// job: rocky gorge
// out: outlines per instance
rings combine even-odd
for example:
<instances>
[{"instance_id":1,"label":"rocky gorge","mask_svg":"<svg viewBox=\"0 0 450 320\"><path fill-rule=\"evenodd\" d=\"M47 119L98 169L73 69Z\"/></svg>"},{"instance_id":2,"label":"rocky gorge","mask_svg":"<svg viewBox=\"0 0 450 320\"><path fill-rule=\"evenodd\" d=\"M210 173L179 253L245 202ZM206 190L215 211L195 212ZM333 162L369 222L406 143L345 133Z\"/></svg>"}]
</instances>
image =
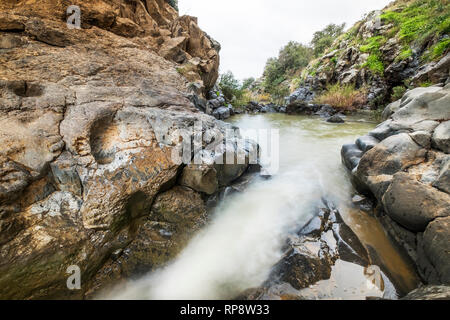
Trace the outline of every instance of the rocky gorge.
<instances>
[{"instance_id":1,"label":"rocky gorge","mask_svg":"<svg viewBox=\"0 0 450 320\"><path fill-rule=\"evenodd\" d=\"M421 48L405 59L396 59L403 47L393 40L378 47L389 66L383 75L361 68L372 54L358 51L351 38L338 40L335 49L307 67L308 77L282 104L251 102L242 109L231 106L217 86L221 45L199 28L197 18L180 15L166 0L24 1L6 0L0 4L0 289L0 299L68 299L176 297L185 290L195 297L298 300L343 298L414 299L450 299L450 194L450 115L449 52L437 61L423 64L419 62L427 47ZM432 85L408 90L401 99L389 104L383 112L383 122L376 127L329 104L317 103L314 98L333 82L367 87L367 109L374 108L390 97L394 87L410 77L416 85L428 80ZM284 151L302 147L309 152L283 155L289 163L278 176L260 175L259 144L240 135L236 121L238 115L288 124ZM389 33L388 24L376 24L376 15L370 15L351 31L364 40ZM341 274L350 283L350 274L371 288L352 295L329 288L338 286ZM342 166L317 146L322 143L324 149L371 130L351 144L345 144L341 149ZM82 290L67 290L68 268L78 266L82 276ZM67 24L73 4L81 9L80 29ZM151 295L149 286L157 286L146 278L151 273L162 278L159 295ZM224 260L215 250L227 257L227 249L234 254L235 265ZM357 193L346 188L344 166ZM352 220L371 221L362 232ZM379 243L366 234L378 230ZM253 268L260 262L264 267L255 277ZM218 246L208 250L203 245L208 241ZM193 268L186 255L191 254L196 264ZM227 224L228 230L220 230L219 222ZM190 288L202 287L197 296ZM387 242L389 254L381 252ZM205 280L182 285L197 278ZM191 269L199 269L204 279ZM353 198L348 209L349 193Z\"/></svg>"}]
</instances>

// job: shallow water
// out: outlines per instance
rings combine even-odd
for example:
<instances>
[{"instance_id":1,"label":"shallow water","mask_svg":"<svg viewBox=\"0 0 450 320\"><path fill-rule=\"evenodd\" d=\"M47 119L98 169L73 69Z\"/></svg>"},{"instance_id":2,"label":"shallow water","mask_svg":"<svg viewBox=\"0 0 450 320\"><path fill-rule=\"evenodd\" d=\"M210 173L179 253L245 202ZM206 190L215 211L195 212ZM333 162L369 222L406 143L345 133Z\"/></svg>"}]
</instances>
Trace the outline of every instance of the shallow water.
<instances>
[{"instance_id":1,"label":"shallow water","mask_svg":"<svg viewBox=\"0 0 450 320\"><path fill-rule=\"evenodd\" d=\"M390 268L401 290L413 289L416 283L413 271L389 241L377 220L360 211L350 208L351 197L354 191L340 158L341 146L354 140L374 128L376 124L356 118L349 119L345 124L330 124L319 118L275 114L234 116L229 122L243 129L275 128L280 130L280 171L269 180L258 179L241 194L236 194L225 199L214 213L210 224L193 239L175 260L166 267L110 293L107 298L130 299L225 299L234 297L245 289L257 287L265 281L272 266L281 258L281 248L289 232L306 223L323 197L333 201L346 221L363 241L378 250L381 258ZM354 295L345 286L354 286L355 268L344 263L334 268L334 278L341 280L333 283L333 290L321 298L334 299L364 299L364 288ZM382 295L381 290L375 291L368 283L367 295ZM322 287L327 282L316 285Z\"/></svg>"}]
</instances>

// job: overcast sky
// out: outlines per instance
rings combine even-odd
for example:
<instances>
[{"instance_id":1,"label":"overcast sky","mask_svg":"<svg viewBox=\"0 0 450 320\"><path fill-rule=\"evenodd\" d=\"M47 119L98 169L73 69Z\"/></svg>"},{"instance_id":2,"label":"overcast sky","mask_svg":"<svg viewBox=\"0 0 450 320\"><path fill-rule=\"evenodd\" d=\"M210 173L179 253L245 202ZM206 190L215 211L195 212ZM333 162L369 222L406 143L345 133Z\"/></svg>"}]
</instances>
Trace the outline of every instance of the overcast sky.
<instances>
[{"instance_id":1,"label":"overcast sky","mask_svg":"<svg viewBox=\"0 0 450 320\"><path fill-rule=\"evenodd\" d=\"M277 56L280 48L292 40L304 43L310 43L314 32L323 28L330 23L339 24L345 22L348 28L372 10L381 10L392 0L179 0L180 15L186 14L198 17L200 27L222 44L221 58L221 73L231 69L237 78L260 77L268 57Z\"/></svg>"}]
</instances>

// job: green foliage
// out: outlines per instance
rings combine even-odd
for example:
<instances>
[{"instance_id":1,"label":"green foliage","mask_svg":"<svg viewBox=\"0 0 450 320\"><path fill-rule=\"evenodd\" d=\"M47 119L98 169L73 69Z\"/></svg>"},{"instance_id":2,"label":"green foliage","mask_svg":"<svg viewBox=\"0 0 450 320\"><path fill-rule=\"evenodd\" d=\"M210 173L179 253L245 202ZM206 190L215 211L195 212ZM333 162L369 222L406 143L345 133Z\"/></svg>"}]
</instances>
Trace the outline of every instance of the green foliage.
<instances>
[{"instance_id":1,"label":"green foliage","mask_svg":"<svg viewBox=\"0 0 450 320\"><path fill-rule=\"evenodd\" d=\"M239 96L234 98L231 102L234 107L239 107L246 106L253 100L252 97L251 92L245 89L242 89L241 91L242 95L241 93Z\"/></svg>"},{"instance_id":2,"label":"green foliage","mask_svg":"<svg viewBox=\"0 0 450 320\"><path fill-rule=\"evenodd\" d=\"M364 53L378 53L380 49L380 48L386 41L386 39L382 36L376 36L368 39L366 41L365 45L363 45L360 47L360 51Z\"/></svg>"},{"instance_id":3,"label":"green foliage","mask_svg":"<svg viewBox=\"0 0 450 320\"><path fill-rule=\"evenodd\" d=\"M254 79L256 78L251 77L250 78L244 79L242 85L242 89L247 89L251 88L254 84L256 80Z\"/></svg>"},{"instance_id":4,"label":"green foliage","mask_svg":"<svg viewBox=\"0 0 450 320\"><path fill-rule=\"evenodd\" d=\"M166 0L168 4L178 11L178 0Z\"/></svg>"},{"instance_id":5,"label":"green foliage","mask_svg":"<svg viewBox=\"0 0 450 320\"><path fill-rule=\"evenodd\" d=\"M413 55L413 51L412 51L411 47L406 45L402 50L398 56L397 56L396 60L398 61L405 60L409 58Z\"/></svg>"},{"instance_id":6,"label":"green foliage","mask_svg":"<svg viewBox=\"0 0 450 320\"><path fill-rule=\"evenodd\" d=\"M450 29L450 2L446 0L415 0L406 6L402 7L402 10L388 11L381 15L381 19L386 23L392 23L394 26L391 33L397 34L402 42L406 45L414 44L420 46L434 39L439 39L441 35L449 33ZM427 57L432 59L436 56L432 54ZM435 54L439 54L440 47ZM443 44L444 50L445 52L445 44Z\"/></svg>"},{"instance_id":7,"label":"green foliage","mask_svg":"<svg viewBox=\"0 0 450 320\"><path fill-rule=\"evenodd\" d=\"M391 96L391 101L393 102L398 100L402 98L405 93L406 93L407 89L405 86L397 86L393 88L393 92Z\"/></svg>"},{"instance_id":8,"label":"green foliage","mask_svg":"<svg viewBox=\"0 0 450 320\"><path fill-rule=\"evenodd\" d=\"M299 43L291 41L286 46L281 49L277 58L272 58L268 59L264 72L265 81L263 85L265 92L269 93L277 100L289 94L289 89L286 85L282 85L285 81L300 71L308 65L313 56L312 48Z\"/></svg>"},{"instance_id":9,"label":"green foliage","mask_svg":"<svg viewBox=\"0 0 450 320\"><path fill-rule=\"evenodd\" d=\"M432 59L434 60L439 58L444 55L444 54L450 50L450 38L447 38L442 40L433 46L430 50L432 55L431 58Z\"/></svg>"},{"instance_id":10,"label":"green foliage","mask_svg":"<svg viewBox=\"0 0 450 320\"><path fill-rule=\"evenodd\" d=\"M366 40L365 44L360 47L361 52L370 54L367 61L362 67L366 67L375 73L384 74L384 65L381 59L382 55L380 49L380 48L386 41L385 37L380 36L376 36L370 38Z\"/></svg>"},{"instance_id":11,"label":"green foliage","mask_svg":"<svg viewBox=\"0 0 450 320\"><path fill-rule=\"evenodd\" d=\"M243 95L243 91L239 81L235 78L234 74L230 71L228 71L220 76L219 80L218 85L225 97L230 102L236 99L240 99Z\"/></svg>"},{"instance_id":12,"label":"green foliage","mask_svg":"<svg viewBox=\"0 0 450 320\"><path fill-rule=\"evenodd\" d=\"M341 24L342 25L330 24L328 25L322 30L315 32L312 39L311 44L313 48L315 57L318 57L324 53L326 49L330 48L335 40L342 34L345 27L345 23Z\"/></svg>"},{"instance_id":13,"label":"green foliage","mask_svg":"<svg viewBox=\"0 0 450 320\"><path fill-rule=\"evenodd\" d=\"M429 81L427 81L420 83L419 86L422 87L429 87L433 85L433 83Z\"/></svg>"},{"instance_id":14,"label":"green foliage","mask_svg":"<svg viewBox=\"0 0 450 320\"><path fill-rule=\"evenodd\" d=\"M372 71L381 75L385 74L384 73L384 65L382 61L380 59L378 55L372 54L371 54L368 59L366 63L362 66L369 68Z\"/></svg>"}]
</instances>

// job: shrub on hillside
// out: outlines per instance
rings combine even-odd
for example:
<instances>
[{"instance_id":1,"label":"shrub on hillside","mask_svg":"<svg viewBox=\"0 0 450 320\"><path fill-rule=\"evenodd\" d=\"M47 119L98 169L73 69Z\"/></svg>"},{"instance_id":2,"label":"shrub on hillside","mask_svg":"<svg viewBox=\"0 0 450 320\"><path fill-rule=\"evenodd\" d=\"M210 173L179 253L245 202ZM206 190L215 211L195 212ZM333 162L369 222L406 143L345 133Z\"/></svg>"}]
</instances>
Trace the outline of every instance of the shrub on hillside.
<instances>
[{"instance_id":1,"label":"shrub on hillside","mask_svg":"<svg viewBox=\"0 0 450 320\"><path fill-rule=\"evenodd\" d=\"M393 91L391 97L391 101L393 102L398 100L402 98L405 93L406 93L407 89L405 86L397 86L393 88Z\"/></svg>"},{"instance_id":2,"label":"shrub on hillside","mask_svg":"<svg viewBox=\"0 0 450 320\"><path fill-rule=\"evenodd\" d=\"M313 40L311 42L314 52L314 56L318 57L324 53L326 49L331 47L336 38L338 38L343 32L345 27L345 23L341 24L342 25L330 24L328 25L322 30L315 32L313 36Z\"/></svg>"},{"instance_id":3,"label":"shrub on hillside","mask_svg":"<svg viewBox=\"0 0 450 320\"><path fill-rule=\"evenodd\" d=\"M283 83L288 79L295 76L295 74L301 72L302 69L306 67L311 60L313 56L312 48L296 42L291 41L281 49L277 58L272 58L268 59L264 72L264 77L265 79L263 85L265 92L269 93L273 96L274 100L278 100L289 94L289 88Z\"/></svg>"},{"instance_id":4,"label":"shrub on hillside","mask_svg":"<svg viewBox=\"0 0 450 320\"><path fill-rule=\"evenodd\" d=\"M243 93L240 82L235 78L234 74L230 71L228 71L227 73L221 74L218 83L218 85L228 102L229 101L230 102L235 99L239 99L242 97Z\"/></svg>"},{"instance_id":5,"label":"shrub on hillside","mask_svg":"<svg viewBox=\"0 0 450 320\"><path fill-rule=\"evenodd\" d=\"M339 109L343 111L351 111L363 107L367 102L365 89L355 89L353 85L346 85L334 84L336 85L329 86L326 91L316 98L316 103L323 104L327 104Z\"/></svg>"}]
</instances>

